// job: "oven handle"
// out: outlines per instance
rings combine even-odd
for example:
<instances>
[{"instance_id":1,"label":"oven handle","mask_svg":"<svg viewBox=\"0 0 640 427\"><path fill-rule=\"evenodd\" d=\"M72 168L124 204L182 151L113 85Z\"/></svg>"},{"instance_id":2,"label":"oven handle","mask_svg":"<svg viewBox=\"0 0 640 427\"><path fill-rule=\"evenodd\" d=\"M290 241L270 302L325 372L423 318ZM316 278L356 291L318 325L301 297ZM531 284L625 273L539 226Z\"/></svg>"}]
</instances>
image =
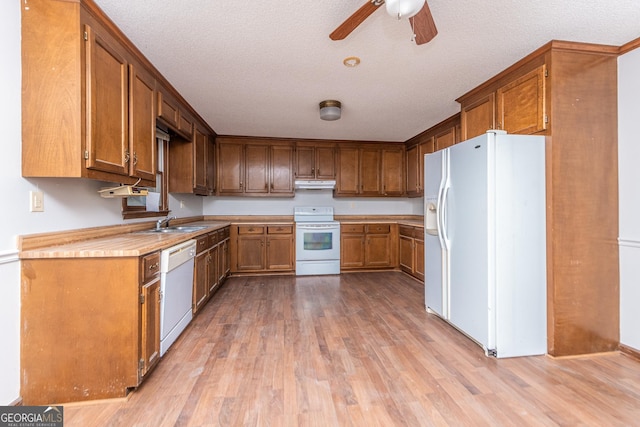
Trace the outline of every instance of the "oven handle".
<instances>
[{"instance_id":1,"label":"oven handle","mask_svg":"<svg viewBox=\"0 0 640 427\"><path fill-rule=\"evenodd\" d=\"M340 225L326 224L325 225L319 224L301 224L297 223L296 228L300 230L334 230L332 229L338 230L340 229Z\"/></svg>"}]
</instances>

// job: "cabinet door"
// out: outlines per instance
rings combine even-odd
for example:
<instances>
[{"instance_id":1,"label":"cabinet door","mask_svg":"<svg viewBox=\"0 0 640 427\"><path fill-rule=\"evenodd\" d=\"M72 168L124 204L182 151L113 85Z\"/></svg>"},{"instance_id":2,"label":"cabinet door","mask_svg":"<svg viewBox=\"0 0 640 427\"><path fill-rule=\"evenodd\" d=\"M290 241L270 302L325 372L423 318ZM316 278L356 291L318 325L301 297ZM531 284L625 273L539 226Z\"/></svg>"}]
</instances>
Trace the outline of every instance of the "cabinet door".
<instances>
[{"instance_id":1,"label":"cabinet door","mask_svg":"<svg viewBox=\"0 0 640 427\"><path fill-rule=\"evenodd\" d=\"M194 314L199 310L206 300L208 287L207 270L208 272L209 253L208 251L204 251L196 255L195 259L193 293L193 312Z\"/></svg>"},{"instance_id":2,"label":"cabinet door","mask_svg":"<svg viewBox=\"0 0 640 427\"><path fill-rule=\"evenodd\" d=\"M414 264L414 242L413 238L405 235L399 235L399 261L401 270L411 274L413 274Z\"/></svg>"},{"instance_id":3,"label":"cabinet door","mask_svg":"<svg viewBox=\"0 0 640 427\"><path fill-rule=\"evenodd\" d=\"M218 246L218 270L217 268L218 276L218 284L221 284L224 280L229 270L229 252L228 239L227 239L220 242Z\"/></svg>"},{"instance_id":4,"label":"cabinet door","mask_svg":"<svg viewBox=\"0 0 640 427\"><path fill-rule=\"evenodd\" d=\"M245 147L245 184L244 193L266 193L270 190L268 186L269 178L268 174L269 146L267 145L257 145L247 144Z\"/></svg>"},{"instance_id":5,"label":"cabinet door","mask_svg":"<svg viewBox=\"0 0 640 427\"><path fill-rule=\"evenodd\" d=\"M193 188L195 194L203 195L207 195L209 194L207 186L207 174L208 160L207 156L208 136L197 124L194 130L193 157L193 162L194 166L193 173Z\"/></svg>"},{"instance_id":6,"label":"cabinet door","mask_svg":"<svg viewBox=\"0 0 640 427\"><path fill-rule=\"evenodd\" d=\"M406 150L406 192L409 197L414 197L420 195L419 178L420 163L419 160L419 148L418 144Z\"/></svg>"},{"instance_id":7,"label":"cabinet door","mask_svg":"<svg viewBox=\"0 0 640 427\"><path fill-rule=\"evenodd\" d=\"M265 269L265 237L262 235L246 235L237 237L237 267L238 271L256 271Z\"/></svg>"},{"instance_id":8,"label":"cabinet door","mask_svg":"<svg viewBox=\"0 0 640 427\"><path fill-rule=\"evenodd\" d=\"M391 266L391 236L388 234L367 234L367 239L365 247L365 267L387 267Z\"/></svg>"},{"instance_id":9,"label":"cabinet door","mask_svg":"<svg viewBox=\"0 0 640 427\"><path fill-rule=\"evenodd\" d=\"M365 241L364 234L341 234L341 261L340 263L342 268L356 268L363 267L365 263L364 251Z\"/></svg>"},{"instance_id":10,"label":"cabinet door","mask_svg":"<svg viewBox=\"0 0 640 427\"><path fill-rule=\"evenodd\" d=\"M419 169L418 167L419 194L417 195L422 196L424 193L424 158L425 154L432 153L435 151L434 148L435 145L433 137L427 141L419 144Z\"/></svg>"},{"instance_id":11,"label":"cabinet door","mask_svg":"<svg viewBox=\"0 0 640 427\"><path fill-rule=\"evenodd\" d=\"M155 135L156 121L155 78L137 65L129 64L129 134L130 138L129 145L131 156L129 173L133 176L156 183L156 144Z\"/></svg>"},{"instance_id":12,"label":"cabinet door","mask_svg":"<svg viewBox=\"0 0 640 427\"><path fill-rule=\"evenodd\" d=\"M425 269L424 246L424 240L419 238L415 238L414 241L414 269L413 267L414 276L424 281L425 273Z\"/></svg>"},{"instance_id":13,"label":"cabinet door","mask_svg":"<svg viewBox=\"0 0 640 427\"><path fill-rule=\"evenodd\" d=\"M220 142L218 145L218 190L220 195L242 193L244 185L244 152L242 144Z\"/></svg>"},{"instance_id":14,"label":"cabinet door","mask_svg":"<svg viewBox=\"0 0 640 427\"><path fill-rule=\"evenodd\" d=\"M386 196L401 196L405 194L404 189L404 163L404 150L397 148L399 149L390 150L386 149L382 150L382 165L381 169L382 179L382 194Z\"/></svg>"},{"instance_id":15,"label":"cabinet door","mask_svg":"<svg viewBox=\"0 0 640 427\"><path fill-rule=\"evenodd\" d=\"M156 279L146 284L142 287L141 326L141 336L142 340L141 349L142 353L141 355L142 365L140 375L144 376L159 359L160 353L160 280L158 276Z\"/></svg>"},{"instance_id":16,"label":"cabinet door","mask_svg":"<svg viewBox=\"0 0 640 427\"><path fill-rule=\"evenodd\" d=\"M318 179L328 180L335 179L336 175L335 166L335 147L316 147L315 152L315 177Z\"/></svg>"},{"instance_id":17,"label":"cabinet door","mask_svg":"<svg viewBox=\"0 0 640 427\"><path fill-rule=\"evenodd\" d=\"M345 147L338 150L338 161L337 180L335 192L338 195L355 195L359 194L359 149L357 148Z\"/></svg>"},{"instance_id":18,"label":"cabinet door","mask_svg":"<svg viewBox=\"0 0 640 427\"><path fill-rule=\"evenodd\" d=\"M86 149L88 153L86 157L86 168L123 175L129 175L129 160L131 155L129 151L128 120L128 73L126 55L123 48L114 41L105 39L95 30L86 24L85 29L87 35L85 64L86 68Z\"/></svg>"},{"instance_id":19,"label":"cabinet door","mask_svg":"<svg viewBox=\"0 0 640 427\"><path fill-rule=\"evenodd\" d=\"M300 146L296 148L296 178L305 179L315 179L315 148L310 146Z\"/></svg>"},{"instance_id":20,"label":"cabinet door","mask_svg":"<svg viewBox=\"0 0 640 427\"><path fill-rule=\"evenodd\" d=\"M461 127L462 135L460 139L462 141L466 140L485 133L487 130L495 128L495 96L492 92L488 96L468 105L463 105L461 109ZM436 150L440 149L436 145Z\"/></svg>"},{"instance_id":21,"label":"cabinet door","mask_svg":"<svg viewBox=\"0 0 640 427\"><path fill-rule=\"evenodd\" d=\"M436 150L441 150L453 146L456 142L456 134L455 127L446 130L435 135L434 139L434 143Z\"/></svg>"},{"instance_id":22,"label":"cabinet door","mask_svg":"<svg viewBox=\"0 0 640 427\"><path fill-rule=\"evenodd\" d=\"M496 93L497 99L497 128L505 130L510 134L532 134L546 129L545 99L545 64L537 68L504 86L498 89Z\"/></svg>"},{"instance_id":23,"label":"cabinet door","mask_svg":"<svg viewBox=\"0 0 640 427\"><path fill-rule=\"evenodd\" d=\"M208 269L207 273L208 283L208 287L207 294L210 295L214 292L219 283L219 247L220 246L216 245L209 250Z\"/></svg>"},{"instance_id":24,"label":"cabinet door","mask_svg":"<svg viewBox=\"0 0 640 427\"><path fill-rule=\"evenodd\" d=\"M170 127L174 130L178 130L179 116L179 105L177 101L167 94L167 90L163 87L158 85L157 90L157 115L158 119Z\"/></svg>"},{"instance_id":25,"label":"cabinet door","mask_svg":"<svg viewBox=\"0 0 640 427\"><path fill-rule=\"evenodd\" d=\"M284 146L276 145L270 147L270 185L269 192L273 194L286 195L293 195L294 191L293 186L293 146L283 145Z\"/></svg>"},{"instance_id":26,"label":"cabinet door","mask_svg":"<svg viewBox=\"0 0 640 427\"><path fill-rule=\"evenodd\" d=\"M288 271L293 270L293 254L294 248L293 239L293 235L289 234L285 234L281 235L269 235L267 238L267 261L266 270L284 270Z\"/></svg>"},{"instance_id":27,"label":"cabinet door","mask_svg":"<svg viewBox=\"0 0 640 427\"><path fill-rule=\"evenodd\" d=\"M209 135L207 139L208 140L206 150L207 155L206 170L206 183L207 191L208 195L213 195L216 190L215 176L216 166L215 151L216 153L215 144L215 140L213 136Z\"/></svg>"},{"instance_id":28,"label":"cabinet door","mask_svg":"<svg viewBox=\"0 0 640 427\"><path fill-rule=\"evenodd\" d=\"M381 168L381 150L376 148L363 148L360 152L360 195L367 195L376 196L381 194L381 178L380 174Z\"/></svg>"}]
</instances>

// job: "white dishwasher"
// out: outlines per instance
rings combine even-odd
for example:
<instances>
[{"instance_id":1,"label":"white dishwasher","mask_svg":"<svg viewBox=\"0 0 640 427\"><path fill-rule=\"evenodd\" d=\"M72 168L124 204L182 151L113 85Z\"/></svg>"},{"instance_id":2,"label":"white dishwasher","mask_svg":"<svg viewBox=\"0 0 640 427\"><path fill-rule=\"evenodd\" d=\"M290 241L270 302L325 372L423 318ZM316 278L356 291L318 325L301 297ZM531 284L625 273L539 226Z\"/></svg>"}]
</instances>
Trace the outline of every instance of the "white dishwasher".
<instances>
[{"instance_id":1,"label":"white dishwasher","mask_svg":"<svg viewBox=\"0 0 640 427\"><path fill-rule=\"evenodd\" d=\"M190 240L161 251L160 269L161 273L161 312L160 317L161 327L160 356L164 354L190 322L192 318L192 302L194 271L194 259L196 252L196 240Z\"/></svg>"}]
</instances>

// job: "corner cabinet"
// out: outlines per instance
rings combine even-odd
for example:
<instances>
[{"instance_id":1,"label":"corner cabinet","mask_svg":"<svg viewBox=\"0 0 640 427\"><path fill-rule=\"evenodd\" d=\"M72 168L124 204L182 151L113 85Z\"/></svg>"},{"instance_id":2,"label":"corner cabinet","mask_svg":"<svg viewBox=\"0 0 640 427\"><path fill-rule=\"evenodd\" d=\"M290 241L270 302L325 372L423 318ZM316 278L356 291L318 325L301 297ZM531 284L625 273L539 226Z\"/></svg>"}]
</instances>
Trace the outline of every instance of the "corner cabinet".
<instances>
[{"instance_id":1,"label":"corner cabinet","mask_svg":"<svg viewBox=\"0 0 640 427\"><path fill-rule=\"evenodd\" d=\"M21 263L22 290L21 297L21 395L26 405L35 405L124 397L140 383L158 361L160 336L159 251L140 257L23 259Z\"/></svg>"},{"instance_id":2,"label":"corner cabinet","mask_svg":"<svg viewBox=\"0 0 640 427\"><path fill-rule=\"evenodd\" d=\"M154 184L156 169L155 134L156 103L155 96L155 77L135 56L128 47L128 42L92 2L56 2L36 0L29 2L29 8L22 8L23 114L22 174L26 177L83 177L113 182L136 182L138 178L148 185Z\"/></svg>"},{"instance_id":3,"label":"corner cabinet","mask_svg":"<svg viewBox=\"0 0 640 427\"><path fill-rule=\"evenodd\" d=\"M231 137L217 137L218 188L217 195L252 196L261 197L267 196L276 197L294 197L294 146L292 142L282 142L268 139Z\"/></svg>"},{"instance_id":4,"label":"corner cabinet","mask_svg":"<svg viewBox=\"0 0 640 427\"><path fill-rule=\"evenodd\" d=\"M423 196L424 190L424 155L435 151L452 146L460 141L460 114L458 113L446 119L407 141L406 156L406 193L408 197L419 197Z\"/></svg>"},{"instance_id":5,"label":"corner cabinet","mask_svg":"<svg viewBox=\"0 0 640 427\"><path fill-rule=\"evenodd\" d=\"M168 150L169 162L168 178L169 182L169 193L189 193L204 196L213 195L216 189L215 176L215 137L204 124L198 121L193 122L189 121L191 129L188 133L192 135L191 139L184 139L179 135L170 142ZM183 123L182 127L185 129L187 125ZM187 117L184 113L179 117Z\"/></svg>"}]
</instances>

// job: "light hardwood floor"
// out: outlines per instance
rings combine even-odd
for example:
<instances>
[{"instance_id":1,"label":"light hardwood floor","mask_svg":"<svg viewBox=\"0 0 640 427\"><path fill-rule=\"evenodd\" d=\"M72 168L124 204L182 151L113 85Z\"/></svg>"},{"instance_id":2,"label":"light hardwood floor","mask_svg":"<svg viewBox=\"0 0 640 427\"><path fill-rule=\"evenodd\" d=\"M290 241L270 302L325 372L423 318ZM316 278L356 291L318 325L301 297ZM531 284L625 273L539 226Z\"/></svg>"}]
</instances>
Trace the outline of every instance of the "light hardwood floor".
<instances>
[{"instance_id":1,"label":"light hardwood floor","mask_svg":"<svg viewBox=\"0 0 640 427\"><path fill-rule=\"evenodd\" d=\"M65 406L65 426L322 426L576 426L640 426L640 362L619 352L559 360L544 356L496 360L485 356L482 349L441 320L425 312L422 285L399 272L345 274L341 276L231 278L199 314L140 388L127 399Z\"/></svg>"}]
</instances>

